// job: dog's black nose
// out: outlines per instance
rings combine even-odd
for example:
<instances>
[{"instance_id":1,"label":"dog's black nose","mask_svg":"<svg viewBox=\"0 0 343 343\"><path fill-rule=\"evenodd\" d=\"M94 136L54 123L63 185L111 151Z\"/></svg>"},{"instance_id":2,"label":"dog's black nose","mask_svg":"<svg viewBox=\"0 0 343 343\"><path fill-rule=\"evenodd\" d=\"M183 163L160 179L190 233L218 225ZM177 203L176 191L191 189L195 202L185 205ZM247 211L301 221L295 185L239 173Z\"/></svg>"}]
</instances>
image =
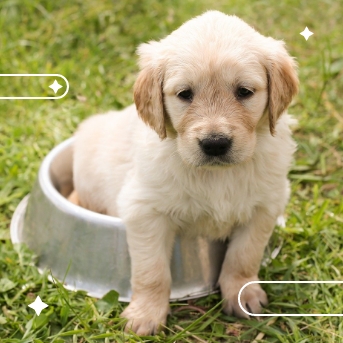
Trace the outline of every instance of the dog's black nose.
<instances>
[{"instance_id":1,"label":"dog's black nose","mask_svg":"<svg viewBox=\"0 0 343 343\"><path fill-rule=\"evenodd\" d=\"M220 137L221 138L210 137L212 138L207 138L200 141L199 142L200 146L202 150L206 155L213 156L218 156L225 155L230 148L232 144L232 140L230 140L226 138Z\"/></svg>"}]
</instances>

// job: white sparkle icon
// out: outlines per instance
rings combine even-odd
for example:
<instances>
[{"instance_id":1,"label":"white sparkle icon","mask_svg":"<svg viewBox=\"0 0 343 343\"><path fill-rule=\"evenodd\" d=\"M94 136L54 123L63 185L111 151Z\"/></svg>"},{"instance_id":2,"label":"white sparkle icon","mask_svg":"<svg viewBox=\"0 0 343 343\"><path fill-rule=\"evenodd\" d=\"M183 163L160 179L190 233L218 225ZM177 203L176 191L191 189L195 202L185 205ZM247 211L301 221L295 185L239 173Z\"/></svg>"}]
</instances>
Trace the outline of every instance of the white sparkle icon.
<instances>
[{"instance_id":1,"label":"white sparkle icon","mask_svg":"<svg viewBox=\"0 0 343 343\"><path fill-rule=\"evenodd\" d=\"M54 84L52 84L48 87L50 88L54 91L55 95L59 89L64 87L60 85L56 80L56 78L53 83Z\"/></svg>"},{"instance_id":2,"label":"white sparkle icon","mask_svg":"<svg viewBox=\"0 0 343 343\"><path fill-rule=\"evenodd\" d=\"M37 297L34 302L28 305L31 308L36 312L37 316L39 316L43 309L49 306L40 300L42 299L38 296Z\"/></svg>"},{"instance_id":3,"label":"white sparkle icon","mask_svg":"<svg viewBox=\"0 0 343 343\"><path fill-rule=\"evenodd\" d=\"M300 33L306 40L307 41L310 36L313 35L313 31L312 33L308 28L307 26L304 31Z\"/></svg>"}]
</instances>

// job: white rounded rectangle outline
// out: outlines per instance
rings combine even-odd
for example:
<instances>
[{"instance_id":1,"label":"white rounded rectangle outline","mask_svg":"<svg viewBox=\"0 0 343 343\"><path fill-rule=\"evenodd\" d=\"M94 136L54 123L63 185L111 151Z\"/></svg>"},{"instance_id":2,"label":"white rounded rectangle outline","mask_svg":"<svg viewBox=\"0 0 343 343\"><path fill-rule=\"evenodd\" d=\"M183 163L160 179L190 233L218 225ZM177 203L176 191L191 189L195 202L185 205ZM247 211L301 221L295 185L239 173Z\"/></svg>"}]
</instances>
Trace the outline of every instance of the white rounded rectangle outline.
<instances>
[{"instance_id":1,"label":"white rounded rectangle outline","mask_svg":"<svg viewBox=\"0 0 343 343\"><path fill-rule=\"evenodd\" d=\"M47 77L51 76L60 77L66 82L66 89L64 93L60 96L54 97L34 97L22 96L14 97L16 96L8 97L0 97L0 100L4 100L9 99L7 100L14 99L60 99L62 98L68 93L69 89L69 83L67 79L67 78L60 74L0 74L0 77L6 76L9 77L23 77L21 76L28 77L33 77L37 76L42 77Z\"/></svg>"},{"instance_id":2,"label":"white rounded rectangle outline","mask_svg":"<svg viewBox=\"0 0 343 343\"><path fill-rule=\"evenodd\" d=\"M241 294L246 287L252 284L343 284L343 281L335 281L329 280L331 281L252 281L247 283L243 285L238 294L238 301L239 305L243 312L244 312L250 316L263 317L261 316L268 317L285 317L308 316L314 317L329 316L335 316L339 317L343 316L343 313L339 314L303 314L278 314L274 313L266 314L254 314L249 312L244 309L241 303Z\"/></svg>"}]
</instances>

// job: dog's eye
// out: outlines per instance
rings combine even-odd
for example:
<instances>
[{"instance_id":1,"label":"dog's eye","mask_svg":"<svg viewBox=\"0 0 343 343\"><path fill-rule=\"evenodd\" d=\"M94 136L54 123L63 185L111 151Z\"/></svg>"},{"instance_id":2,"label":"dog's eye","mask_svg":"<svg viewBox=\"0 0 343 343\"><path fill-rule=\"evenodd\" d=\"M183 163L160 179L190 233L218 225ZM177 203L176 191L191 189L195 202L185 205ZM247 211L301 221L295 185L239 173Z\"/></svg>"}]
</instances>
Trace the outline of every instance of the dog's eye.
<instances>
[{"instance_id":1,"label":"dog's eye","mask_svg":"<svg viewBox=\"0 0 343 343\"><path fill-rule=\"evenodd\" d=\"M184 90L180 92L176 95L183 100L190 101L192 101L193 97L193 92L190 90Z\"/></svg>"},{"instance_id":2,"label":"dog's eye","mask_svg":"<svg viewBox=\"0 0 343 343\"><path fill-rule=\"evenodd\" d=\"M238 98L247 98L254 94L253 91L250 90L244 87L240 87L239 89L238 87L237 94Z\"/></svg>"}]
</instances>

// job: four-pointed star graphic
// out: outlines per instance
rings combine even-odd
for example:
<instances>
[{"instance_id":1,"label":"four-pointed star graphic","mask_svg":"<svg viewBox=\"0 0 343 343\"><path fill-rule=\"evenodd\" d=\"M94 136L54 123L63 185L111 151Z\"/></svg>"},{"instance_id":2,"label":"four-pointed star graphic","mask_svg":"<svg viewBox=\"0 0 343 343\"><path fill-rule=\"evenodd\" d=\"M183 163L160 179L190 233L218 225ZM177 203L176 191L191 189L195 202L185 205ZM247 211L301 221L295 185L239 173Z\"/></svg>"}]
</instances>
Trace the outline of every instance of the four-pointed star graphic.
<instances>
[{"instance_id":1,"label":"four-pointed star graphic","mask_svg":"<svg viewBox=\"0 0 343 343\"><path fill-rule=\"evenodd\" d=\"M314 33L309 30L307 26L305 29L305 30L300 33L306 40L307 41L310 36L314 34Z\"/></svg>"},{"instance_id":2,"label":"four-pointed star graphic","mask_svg":"<svg viewBox=\"0 0 343 343\"><path fill-rule=\"evenodd\" d=\"M37 316L39 316L41 312L44 308L48 307L48 305L43 302L39 296L38 295L34 302L28 305L30 307L36 312Z\"/></svg>"},{"instance_id":3,"label":"four-pointed star graphic","mask_svg":"<svg viewBox=\"0 0 343 343\"><path fill-rule=\"evenodd\" d=\"M53 84L52 84L48 87L50 88L54 91L55 95L59 89L64 87L60 85L57 81L58 80L54 80Z\"/></svg>"}]
</instances>

